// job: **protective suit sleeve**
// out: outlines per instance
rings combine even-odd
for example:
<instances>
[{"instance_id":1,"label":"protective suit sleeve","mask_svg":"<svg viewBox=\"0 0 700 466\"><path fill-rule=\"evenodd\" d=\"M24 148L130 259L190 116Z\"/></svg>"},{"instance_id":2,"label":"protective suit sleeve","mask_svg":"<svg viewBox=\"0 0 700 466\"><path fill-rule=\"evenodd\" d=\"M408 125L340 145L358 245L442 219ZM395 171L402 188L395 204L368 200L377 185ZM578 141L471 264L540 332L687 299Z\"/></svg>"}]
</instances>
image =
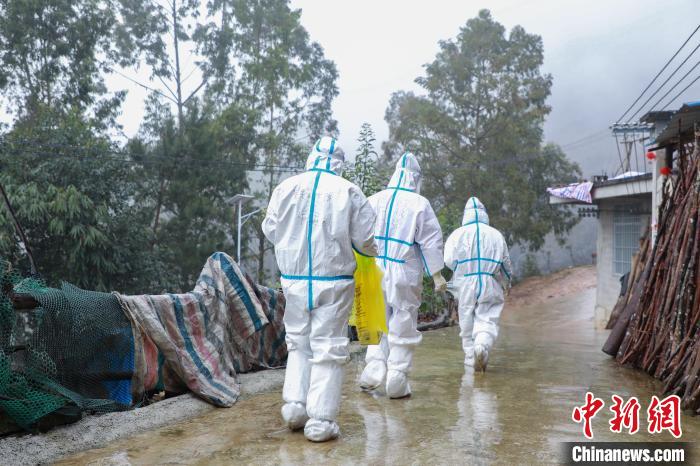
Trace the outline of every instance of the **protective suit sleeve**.
<instances>
[{"instance_id":1,"label":"protective suit sleeve","mask_svg":"<svg viewBox=\"0 0 700 466\"><path fill-rule=\"evenodd\" d=\"M449 236L445 244L444 257L444 262L446 266L452 270L456 269L457 253L457 249L459 237L459 228Z\"/></svg>"},{"instance_id":2,"label":"protective suit sleeve","mask_svg":"<svg viewBox=\"0 0 700 466\"><path fill-rule=\"evenodd\" d=\"M503 254L501 260L501 267L500 271L502 276L502 285L505 290L510 289L512 282L512 275L513 271L512 267L512 263L510 258L508 246L504 237L502 240L502 248Z\"/></svg>"},{"instance_id":3,"label":"protective suit sleeve","mask_svg":"<svg viewBox=\"0 0 700 466\"><path fill-rule=\"evenodd\" d=\"M276 245L276 236L275 234L277 226L277 206L278 202L277 189L275 189L271 197L266 211L266 215L262 223L262 230L267 239L272 243Z\"/></svg>"},{"instance_id":4,"label":"protective suit sleeve","mask_svg":"<svg viewBox=\"0 0 700 466\"><path fill-rule=\"evenodd\" d=\"M353 248L360 254L373 257L377 256L378 252L374 237L374 228L376 219L376 215L374 210L365 196L358 188L353 188L350 194L353 210L350 227L350 235Z\"/></svg>"},{"instance_id":5,"label":"protective suit sleeve","mask_svg":"<svg viewBox=\"0 0 700 466\"><path fill-rule=\"evenodd\" d=\"M418 217L417 227L415 237L415 241L420 248L427 274L431 276L441 271L444 265L443 256L443 246L442 231L437 218L430 204L427 201L423 210Z\"/></svg>"}]
</instances>

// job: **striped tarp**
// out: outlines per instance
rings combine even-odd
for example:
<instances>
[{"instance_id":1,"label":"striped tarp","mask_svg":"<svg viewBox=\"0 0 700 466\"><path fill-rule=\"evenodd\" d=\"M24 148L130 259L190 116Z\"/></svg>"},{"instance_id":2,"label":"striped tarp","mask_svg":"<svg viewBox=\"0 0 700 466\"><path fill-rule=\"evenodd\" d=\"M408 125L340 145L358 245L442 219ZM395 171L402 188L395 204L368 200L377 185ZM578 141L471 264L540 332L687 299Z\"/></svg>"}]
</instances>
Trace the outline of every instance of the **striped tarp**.
<instances>
[{"instance_id":1,"label":"striped tarp","mask_svg":"<svg viewBox=\"0 0 700 466\"><path fill-rule=\"evenodd\" d=\"M561 198L578 200L587 203L592 203L591 190L593 186L593 182L587 181L586 182L576 183L561 187L547 188L547 191L550 195Z\"/></svg>"},{"instance_id":2,"label":"striped tarp","mask_svg":"<svg viewBox=\"0 0 700 466\"><path fill-rule=\"evenodd\" d=\"M177 391L178 386L183 386L204 399L218 406L232 406L241 391L235 373L254 369L282 366L286 357L282 319L284 311L284 299L281 293L255 284L245 277L233 259L224 253L217 252L208 259L192 292L180 294L127 296L117 295L135 327L137 379L144 392L152 390L160 380L168 391Z\"/></svg>"}]
</instances>

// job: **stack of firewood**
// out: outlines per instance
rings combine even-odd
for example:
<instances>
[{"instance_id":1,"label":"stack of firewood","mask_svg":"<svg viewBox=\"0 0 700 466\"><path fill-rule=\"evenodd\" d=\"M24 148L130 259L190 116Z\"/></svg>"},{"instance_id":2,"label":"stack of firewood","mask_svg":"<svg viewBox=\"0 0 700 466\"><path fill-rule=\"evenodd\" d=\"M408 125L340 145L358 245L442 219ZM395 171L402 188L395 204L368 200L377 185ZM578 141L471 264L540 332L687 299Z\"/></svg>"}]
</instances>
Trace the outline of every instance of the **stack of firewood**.
<instances>
[{"instance_id":1,"label":"stack of firewood","mask_svg":"<svg viewBox=\"0 0 700 466\"><path fill-rule=\"evenodd\" d=\"M678 159L678 174L667 179L666 193L660 209L659 226L656 245L651 245L648 236L643 242L625 294L621 296L611 318L612 330L603 350L617 359L620 363L634 366L663 381L666 394L675 394L681 397L683 407L700 413L700 230L698 226L700 201L700 133L696 133L694 149L690 155L682 150Z\"/></svg>"}]
</instances>

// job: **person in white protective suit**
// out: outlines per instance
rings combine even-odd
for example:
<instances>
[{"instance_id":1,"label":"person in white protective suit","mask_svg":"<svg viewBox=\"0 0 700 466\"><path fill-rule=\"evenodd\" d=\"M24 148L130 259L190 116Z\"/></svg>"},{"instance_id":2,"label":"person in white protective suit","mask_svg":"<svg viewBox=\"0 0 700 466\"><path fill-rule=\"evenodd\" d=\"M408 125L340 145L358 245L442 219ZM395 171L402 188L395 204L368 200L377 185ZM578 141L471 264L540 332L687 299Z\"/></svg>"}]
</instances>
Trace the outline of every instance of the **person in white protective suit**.
<instances>
[{"instance_id":1,"label":"person in white protective suit","mask_svg":"<svg viewBox=\"0 0 700 466\"><path fill-rule=\"evenodd\" d=\"M511 283L512 267L506 241L500 232L489 225L489 218L483 205L477 197L471 197L466 204L461 227L455 230L448 238L445 245L445 264L454 271L454 284L458 291L460 334L465 355L464 365L484 372L488 362L489 353L498 335L500 315L504 305L504 291L508 291Z\"/></svg>"},{"instance_id":2,"label":"person in white protective suit","mask_svg":"<svg viewBox=\"0 0 700 466\"><path fill-rule=\"evenodd\" d=\"M415 155L406 152L398 161L393 175L386 189L370 197L369 201L377 214L377 219L374 231L379 251L376 261L383 271L383 288L387 311L388 335L383 335L379 345L369 345L366 355L366 365L360 379L360 386L367 391L377 388L386 380L386 393L391 398L400 398L410 395L411 391L408 381L408 374L411 368L414 349L421 342L422 336L417 327L418 310L421 304L423 271L432 276L437 291L446 290L446 283L441 274L443 266L443 244L441 228L429 201L419 194L421 181L421 170Z\"/></svg>"},{"instance_id":3,"label":"person in white protective suit","mask_svg":"<svg viewBox=\"0 0 700 466\"><path fill-rule=\"evenodd\" d=\"M284 320L288 358L283 394L282 416L288 427L294 430L304 427L305 436L311 441L325 441L338 437L339 429L336 420L339 409L344 366L349 358L347 323L354 297L354 273L356 266L353 248L366 255L375 256L377 252L374 236L375 213L360 189L340 176L345 154L332 137L322 137L314 146L307 160L306 172L284 180L273 192L263 224L264 235L274 244L277 263L281 272L281 282L286 301Z\"/></svg>"}]
</instances>

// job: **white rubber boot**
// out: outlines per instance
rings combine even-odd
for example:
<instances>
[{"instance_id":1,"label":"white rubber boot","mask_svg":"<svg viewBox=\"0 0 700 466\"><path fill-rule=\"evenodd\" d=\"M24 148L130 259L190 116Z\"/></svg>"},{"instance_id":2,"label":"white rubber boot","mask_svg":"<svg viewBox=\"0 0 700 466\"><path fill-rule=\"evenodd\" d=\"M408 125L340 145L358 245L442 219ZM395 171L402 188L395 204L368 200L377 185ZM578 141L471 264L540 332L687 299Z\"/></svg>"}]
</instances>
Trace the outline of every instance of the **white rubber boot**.
<instances>
[{"instance_id":1,"label":"white rubber boot","mask_svg":"<svg viewBox=\"0 0 700 466\"><path fill-rule=\"evenodd\" d=\"M473 355L469 356L465 356L464 361L464 366L468 368L474 368L475 360L475 359Z\"/></svg>"},{"instance_id":2,"label":"white rubber boot","mask_svg":"<svg viewBox=\"0 0 700 466\"><path fill-rule=\"evenodd\" d=\"M387 375L386 388L387 397L394 399L403 398L411 395L411 390L406 373L394 370L389 370Z\"/></svg>"},{"instance_id":3,"label":"white rubber boot","mask_svg":"<svg viewBox=\"0 0 700 466\"><path fill-rule=\"evenodd\" d=\"M476 345L474 349L474 369L477 371L485 372L488 362L489 355L488 351L485 346L480 345Z\"/></svg>"},{"instance_id":4,"label":"white rubber boot","mask_svg":"<svg viewBox=\"0 0 700 466\"><path fill-rule=\"evenodd\" d=\"M291 402L283 405L281 409L281 413L286 426L291 430L297 430L303 428L307 422L309 418L304 404L297 402Z\"/></svg>"},{"instance_id":5,"label":"white rubber boot","mask_svg":"<svg viewBox=\"0 0 700 466\"><path fill-rule=\"evenodd\" d=\"M385 381L387 373L387 366L385 362L380 360L370 360L366 365L361 375L359 385L364 390L373 390L382 385Z\"/></svg>"},{"instance_id":6,"label":"white rubber boot","mask_svg":"<svg viewBox=\"0 0 700 466\"><path fill-rule=\"evenodd\" d=\"M307 421L304 430L304 434L307 440L314 442L324 442L338 438L340 432L338 424L334 421L321 420L312 418Z\"/></svg>"},{"instance_id":7,"label":"white rubber boot","mask_svg":"<svg viewBox=\"0 0 700 466\"><path fill-rule=\"evenodd\" d=\"M465 367L472 368L474 367L475 360L474 353L474 349L472 344L466 345L466 344L462 346L465 348L464 354L465 352L464 363Z\"/></svg>"}]
</instances>

